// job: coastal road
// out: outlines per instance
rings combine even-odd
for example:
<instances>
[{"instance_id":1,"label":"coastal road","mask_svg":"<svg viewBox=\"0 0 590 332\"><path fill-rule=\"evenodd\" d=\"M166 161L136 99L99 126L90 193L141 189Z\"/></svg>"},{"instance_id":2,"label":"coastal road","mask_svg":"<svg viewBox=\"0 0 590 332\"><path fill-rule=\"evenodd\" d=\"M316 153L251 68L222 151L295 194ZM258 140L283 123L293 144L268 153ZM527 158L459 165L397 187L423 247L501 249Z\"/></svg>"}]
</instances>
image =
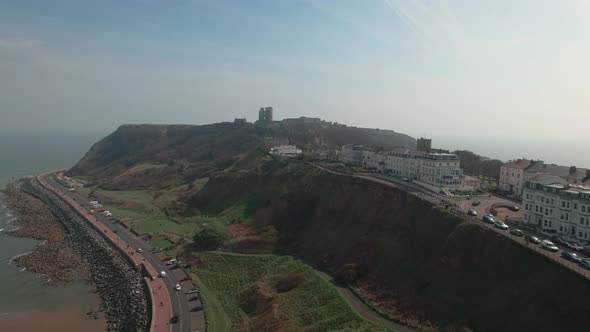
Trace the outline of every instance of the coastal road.
<instances>
[{"instance_id":1,"label":"coastal road","mask_svg":"<svg viewBox=\"0 0 590 332\"><path fill-rule=\"evenodd\" d=\"M91 223L103 230L104 234L122 250L126 252L129 256L138 266L144 264L150 275L155 276L153 281L147 278L146 279L152 300L152 319L150 331L157 332L188 332L192 331L190 325L190 314L186 301L182 298L180 292L173 289L176 281L171 278L161 278L157 277L159 271L162 271L163 263L148 251L143 249L132 236L126 236L125 232L114 232L109 222L89 213L83 205L83 201L76 195L70 192L50 176L39 176L40 183L51 190L58 193L68 204L77 210ZM179 316L179 322L176 324L170 324L170 318L175 315ZM142 248L143 254L136 250Z\"/></svg>"},{"instance_id":2,"label":"coastal road","mask_svg":"<svg viewBox=\"0 0 590 332\"><path fill-rule=\"evenodd\" d=\"M106 217L98 213L92 215L103 223L103 224L110 232L115 233L129 245L128 251L135 255L140 256L152 265L157 271L164 271L168 274L166 278L157 278L164 281L166 288L170 294L172 315L179 317L179 322L172 325L172 332L189 332L198 331L202 332L206 331L206 323L203 311L195 312L190 311L193 307L203 306L200 300L189 302L188 300L197 294L186 295L185 292L193 288L191 281L179 282L186 276L181 269L169 270L170 266L165 264L162 260L163 254L155 254L149 251L152 247L147 243L130 232L127 228L123 227L118 223L114 223ZM86 211L90 209L88 199L74 192L71 192L52 177L45 178L50 184L59 188L69 197L85 207ZM181 292L175 289L175 284L180 284L182 288ZM142 252L137 252L140 248Z\"/></svg>"}]
</instances>

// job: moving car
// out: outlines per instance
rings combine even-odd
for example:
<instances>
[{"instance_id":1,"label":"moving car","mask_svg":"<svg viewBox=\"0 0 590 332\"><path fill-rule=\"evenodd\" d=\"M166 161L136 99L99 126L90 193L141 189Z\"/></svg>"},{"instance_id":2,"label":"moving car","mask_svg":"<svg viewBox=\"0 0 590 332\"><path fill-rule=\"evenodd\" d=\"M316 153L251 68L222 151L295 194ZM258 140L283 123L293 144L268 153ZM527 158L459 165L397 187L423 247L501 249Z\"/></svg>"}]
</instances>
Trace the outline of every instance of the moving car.
<instances>
[{"instance_id":1,"label":"moving car","mask_svg":"<svg viewBox=\"0 0 590 332\"><path fill-rule=\"evenodd\" d=\"M180 284L176 284L175 287L176 290L179 291L181 290L181 285Z\"/></svg>"},{"instance_id":2,"label":"moving car","mask_svg":"<svg viewBox=\"0 0 590 332\"><path fill-rule=\"evenodd\" d=\"M509 228L503 221L497 220L499 221L495 221L494 225L495 227L503 230L507 230Z\"/></svg>"},{"instance_id":3,"label":"moving car","mask_svg":"<svg viewBox=\"0 0 590 332\"><path fill-rule=\"evenodd\" d=\"M141 253L144 251L140 248L139 248L136 250L140 253Z\"/></svg>"},{"instance_id":4,"label":"moving car","mask_svg":"<svg viewBox=\"0 0 590 332\"><path fill-rule=\"evenodd\" d=\"M166 273L165 271L161 271L160 273L160 277L165 278L167 274Z\"/></svg>"},{"instance_id":5,"label":"moving car","mask_svg":"<svg viewBox=\"0 0 590 332\"><path fill-rule=\"evenodd\" d=\"M513 205L515 206L511 206L508 208L512 211L516 212L520 210L520 207Z\"/></svg>"},{"instance_id":6,"label":"moving car","mask_svg":"<svg viewBox=\"0 0 590 332\"><path fill-rule=\"evenodd\" d=\"M177 316L173 316L170 321L170 322L174 324L174 323L178 323L179 319L179 317Z\"/></svg>"},{"instance_id":7,"label":"moving car","mask_svg":"<svg viewBox=\"0 0 590 332\"><path fill-rule=\"evenodd\" d=\"M585 269L590 270L590 259L582 259L579 263L580 266Z\"/></svg>"},{"instance_id":8,"label":"moving car","mask_svg":"<svg viewBox=\"0 0 590 332\"><path fill-rule=\"evenodd\" d=\"M469 210L468 211L468 215L473 216L477 216L477 212L475 210L471 209Z\"/></svg>"},{"instance_id":9,"label":"moving car","mask_svg":"<svg viewBox=\"0 0 590 332\"><path fill-rule=\"evenodd\" d=\"M511 234L518 237L522 237L524 236L524 232L522 230L518 229L513 229L510 231L510 235Z\"/></svg>"},{"instance_id":10,"label":"moving car","mask_svg":"<svg viewBox=\"0 0 590 332\"><path fill-rule=\"evenodd\" d=\"M580 263L582 260L582 258L575 253L567 251L563 251L561 255L564 258L568 260L576 263Z\"/></svg>"},{"instance_id":11,"label":"moving car","mask_svg":"<svg viewBox=\"0 0 590 332\"><path fill-rule=\"evenodd\" d=\"M494 216L489 215L485 215L482 219L485 223L492 224L496 223L495 222L494 218L492 217Z\"/></svg>"},{"instance_id":12,"label":"moving car","mask_svg":"<svg viewBox=\"0 0 590 332\"><path fill-rule=\"evenodd\" d=\"M557 252L559 249L554 243L548 240L544 240L540 242L543 249L548 250L553 252Z\"/></svg>"},{"instance_id":13,"label":"moving car","mask_svg":"<svg viewBox=\"0 0 590 332\"><path fill-rule=\"evenodd\" d=\"M479 206L480 205L480 201L476 201L478 200L472 202L472 206Z\"/></svg>"},{"instance_id":14,"label":"moving car","mask_svg":"<svg viewBox=\"0 0 590 332\"><path fill-rule=\"evenodd\" d=\"M526 235L525 240L525 241L534 243L535 244L540 244L541 242L541 241L538 237L531 235Z\"/></svg>"}]
</instances>

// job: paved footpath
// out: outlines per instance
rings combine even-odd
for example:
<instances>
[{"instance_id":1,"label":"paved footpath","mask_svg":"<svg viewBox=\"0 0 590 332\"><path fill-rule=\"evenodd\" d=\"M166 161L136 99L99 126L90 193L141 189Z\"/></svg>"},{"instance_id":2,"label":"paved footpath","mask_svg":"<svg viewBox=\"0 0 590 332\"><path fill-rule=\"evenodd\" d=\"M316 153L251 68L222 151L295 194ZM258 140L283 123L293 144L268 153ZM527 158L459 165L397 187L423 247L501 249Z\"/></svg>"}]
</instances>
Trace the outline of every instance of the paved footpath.
<instances>
[{"instance_id":1,"label":"paved footpath","mask_svg":"<svg viewBox=\"0 0 590 332\"><path fill-rule=\"evenodd\" d=\"M150 332L169 332L173 329L169 321L172 316L172 307L170 295L167 288L162 279L158 277L158 272L149 262L145 260L141 254L136 252L134 248L113 233L108 231L107 227L104 225L75 201L61 191L47 183L44 178L52 172L48 172L38 176L39 183L47 189L59 196L73 208L77 210L89 223L102 232L105 237L122 250L135 264L138 268L143 265L148 272L153 278L145 278L146 283L150 294L152 305L152 318L150 328Z\"/></svg>"}]
</instances>

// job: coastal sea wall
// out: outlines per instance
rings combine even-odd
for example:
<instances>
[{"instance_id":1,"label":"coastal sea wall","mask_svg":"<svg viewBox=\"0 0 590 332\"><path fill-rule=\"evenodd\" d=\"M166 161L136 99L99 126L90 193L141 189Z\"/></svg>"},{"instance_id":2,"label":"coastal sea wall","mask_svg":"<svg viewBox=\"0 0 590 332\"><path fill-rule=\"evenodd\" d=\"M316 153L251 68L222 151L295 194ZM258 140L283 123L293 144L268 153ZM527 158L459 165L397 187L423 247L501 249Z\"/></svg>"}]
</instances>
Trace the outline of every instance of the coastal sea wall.
<instances>
[{"instance_id":1,"label":"coastal sea wall","mask_svg":"<svg viewBox=\"0 0 590 332\"><path fill-rule=\"evenodd\" d=\"M67 232L66 237L71 247L83 257L88 263L92 279L96 286L97 292L102 300L102 306L107 319L107 331L145 331L149 330L150 316L148 309L149 300L144 286L142 277L134 265L129 262L121 252L116 249L94 228L87 223L76 211L54 194L40 186L36 180L28 180L22 183L21 189L26 192L44 201L49 207L54 215L61 221Z\"/></svg>"}]
</instances>

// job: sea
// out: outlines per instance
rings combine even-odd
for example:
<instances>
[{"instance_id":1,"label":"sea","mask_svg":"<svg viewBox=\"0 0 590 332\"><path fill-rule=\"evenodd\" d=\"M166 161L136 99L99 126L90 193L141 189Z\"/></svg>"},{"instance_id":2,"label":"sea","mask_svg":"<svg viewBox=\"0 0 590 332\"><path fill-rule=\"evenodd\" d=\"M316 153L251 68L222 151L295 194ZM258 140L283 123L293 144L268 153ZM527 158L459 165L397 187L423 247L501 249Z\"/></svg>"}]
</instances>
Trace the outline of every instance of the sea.
<instances>
[{"instance_id":1,"label":"sea","mask_svg":"<svg viewBox=\"0 0 590 332\"><path fill-rule=\"evenodd\" d=\"M18 255L26 254L35 248L40 242L32 239L10 237L3 233L15 226L16 217L8 208L0 195L0 231L0 327L2 317L7 317L12 314L27 312L44 312L58 310L65 308L79 308L83 313L97 307L97 296L91 292L92 286L83 282L74 282L58 286L48 285L44 277L21 269L10 263L11 259ZM6 184L19 177L36 175L45 171L72 167L101 136L97 134L91 135L80 134L74 135L36 134L32 135L6 134L0 134L0 188L4 188Z\"/></svg>"}]
</instances>

